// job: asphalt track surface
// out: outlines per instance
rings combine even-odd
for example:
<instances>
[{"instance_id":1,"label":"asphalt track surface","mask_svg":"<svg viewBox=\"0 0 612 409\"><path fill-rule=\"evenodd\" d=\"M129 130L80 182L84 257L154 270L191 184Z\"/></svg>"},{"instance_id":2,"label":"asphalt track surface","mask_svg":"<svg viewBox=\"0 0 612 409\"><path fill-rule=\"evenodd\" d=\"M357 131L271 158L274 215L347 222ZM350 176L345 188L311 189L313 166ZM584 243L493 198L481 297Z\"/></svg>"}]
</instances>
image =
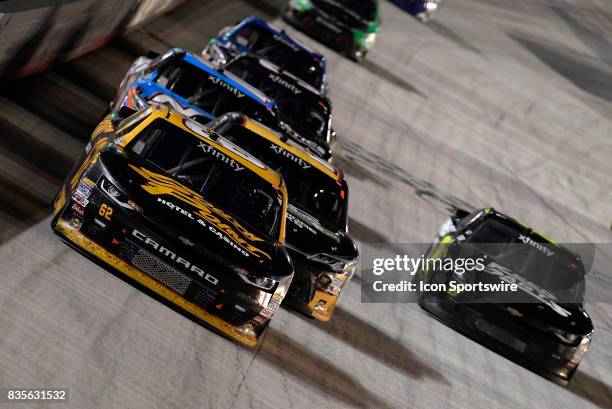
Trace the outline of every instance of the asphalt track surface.
<instances>
[{"instance_id":1,"label":"asphalt track surface","mask_svg":"<svg viewBox=\"0 0 612 409\"><path fill-rule=\"evenodd\" d=\"M0 277L0 387L69 387L71 400L66 404L4 404L0 407L99 408L543 408L612 408L612 305L604 302L587 304L596 328L593 344L569 388L558 386L518 366L445 327L412 304L361 304L359 276L351 282L331 323L322 324L281 308L260 350L245 349L207 330L71 250L49 231L48 202L84 144L125 70L140 52L178 46L199 50L219 28L253 13L276 21L282 3L255 1L192 1L104 48L65 65L11 84L0 95ZM336 124L340 137L338 163L345 169L351 188L350 229L358 242L427 242L451 205L494 206L565 242L611 242L612 202L612 46L612 5L605 1L449 0L431 24L424 26L389 3L383 1L381 37L365 63L357 65L299 34L295 35L323 51L328 58ZM612 273L604 268L588 277L589 286L611 296Z\"/></svg>"}]
</instances>

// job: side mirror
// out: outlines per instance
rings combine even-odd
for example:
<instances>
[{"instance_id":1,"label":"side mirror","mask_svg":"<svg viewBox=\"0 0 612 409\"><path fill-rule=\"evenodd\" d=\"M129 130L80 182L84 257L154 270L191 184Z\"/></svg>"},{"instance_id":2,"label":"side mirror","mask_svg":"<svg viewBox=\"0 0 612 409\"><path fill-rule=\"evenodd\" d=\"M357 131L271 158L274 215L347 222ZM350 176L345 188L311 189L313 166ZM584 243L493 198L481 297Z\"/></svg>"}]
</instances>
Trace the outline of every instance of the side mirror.
<instances>
[{"instance_id":1,"label":"side mirror","mask_svg":"<svg viewBox=\"0 0 612 409\"><path fill-rule=\"evenodd\" d=\"M151 59L151 60L156 58L160 56L160 54L154 51L150 50L150 52L149 50L145 56L146 58Z\"/></svg>"}]
</instances>

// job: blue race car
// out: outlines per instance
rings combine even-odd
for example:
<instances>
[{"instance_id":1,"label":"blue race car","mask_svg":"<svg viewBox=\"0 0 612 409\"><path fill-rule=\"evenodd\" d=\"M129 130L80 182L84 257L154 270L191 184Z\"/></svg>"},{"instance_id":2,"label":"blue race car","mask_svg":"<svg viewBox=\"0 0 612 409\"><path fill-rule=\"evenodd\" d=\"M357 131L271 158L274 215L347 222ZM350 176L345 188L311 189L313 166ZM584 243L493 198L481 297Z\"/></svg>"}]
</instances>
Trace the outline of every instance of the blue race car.
<instances>
[{"instance_id":1,"label":"blue race car","mask_svg":"<svg viewBox=\"0 0 612 409\"><path fill-rule=\"evenodd\" d=\"M414 16L422 22L426 22L431 20L433 13L441 6L442 0L391 0L391 2L395 4L399 7L405 10Z\"/></svg>"},{"instance_id":2,"label":"blue race car","mask_svg":"<svg viewBox=\"0 0 612 409\"><path fill-rule=\"evenodd\" d=\"M122 116L122 108L127 108L126 112L141 110L152 104L166 105L184 115L202 123L206 123L227 112L240 112L276 130L280 130L276 104L262 93L230 73L216 70L212 65L193 54L180 49L172 49L161 56L150 55L138 58L130 68L122 81L116 98L111 104L110 109L114 117Z\"/></svg>"},{"instance_id":3,"label":"blue race car","mask_svg":"<svg viewBox=\"0 0 612 409\"><path fill-rule=\"evenodd\" d=\"M261 58L268 60L285 71L289 72L322 93L326 91L326 59L319 53L310 49L298 42L282 30L277 29L261 19L254 17L248 17L234 26L226 27L220 31L218 35L212 39L201 54L218 66L225 64L233 57L239 54L250 53L254 54Z\"/></svg>"}]
</instances>

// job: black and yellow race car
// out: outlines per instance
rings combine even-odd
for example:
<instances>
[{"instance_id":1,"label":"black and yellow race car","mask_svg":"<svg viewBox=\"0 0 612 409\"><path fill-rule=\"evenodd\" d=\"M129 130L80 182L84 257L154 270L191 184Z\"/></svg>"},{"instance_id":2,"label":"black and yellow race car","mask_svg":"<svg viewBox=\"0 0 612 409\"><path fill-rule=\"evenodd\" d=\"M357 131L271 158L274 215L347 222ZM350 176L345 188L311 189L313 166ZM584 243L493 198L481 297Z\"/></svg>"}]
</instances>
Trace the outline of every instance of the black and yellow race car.
<instances>
[{"instance_id":1,"label":"black and yellow race car","mask_svg":"<svg viewBox=\"0 0 612 409\"><path fill-rule=\"evenodd\" d=\"M322 160L302 150L292 141L242 114L228 113L206 125L224 138L241 147L281 174L286 181L289 198L287 218L287 231L286 244L294 264L295 276L285 302L308 315L327 322L331 317L341 292L352 276L359 258L359 253L355 243L348 234L348 187L341 171Z\"/></svg>"},{"instance_id":2,"label":"black and yellow race car","mask_svg":"<svg viewBox=\"0 0 612 409\"><path fill-rule=\"evenodd\" d=\"M152 106L119 122L107 117L95 129L84 156L71 172L54 201L52 229L76 249L143 285L194 317L229 337L249 346L257 346L270 320L285 297L293 276L293 267L284 244L288 196L284 178L263 163L202 125L165 107Z\"/></svg>"},{"instance_id":3,"label":"black and yellow race car","mask_svg":"<svg viewBox=\"0 0 612 409\"><path fill-rule=\"evenodd\" d=\"M453 328L493 350L555 382L565 384L570 381L592 340L593 324L584 307L585 273L584 263L579 255L528 226L491 208L470 212L459 210L442 224L427 257L436 260L480 260L481 267L467 271L463 266L459 272L456 266L451 270L428 266L414 277L419 288L441 288L446 290L436 291L420 291L418 301L421 307ZM455 289L475 287L475 291L459 291ZM502 286L513 285L510 290L501 290Z\"/></svg>"}]
</instances>

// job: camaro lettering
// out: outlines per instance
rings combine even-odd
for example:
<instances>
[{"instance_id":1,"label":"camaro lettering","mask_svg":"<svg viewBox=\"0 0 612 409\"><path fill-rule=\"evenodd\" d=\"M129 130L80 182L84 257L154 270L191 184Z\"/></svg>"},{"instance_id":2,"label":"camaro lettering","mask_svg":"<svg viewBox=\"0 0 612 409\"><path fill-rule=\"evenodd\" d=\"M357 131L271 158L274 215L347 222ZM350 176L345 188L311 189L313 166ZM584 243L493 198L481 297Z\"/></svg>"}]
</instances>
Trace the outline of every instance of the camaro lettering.
<instances>
[{"instance_id":1,"label":"camaro lettering","mask_svg":"<svg viewBox=\"0 0 612 409\"><path fill-rule=\"evenodd\" d=\"M160 247L158 243L148 237L143 233L137 230L133 230L132 236L157 251L157 253L162 255L180 265L186 269L195 273L202 278L214 285L218 284L219 280L213 276L207 273L202 269L188 261L180 257L177 258L177 254L162 246Z\"/></svg>"},{"instance_id":2,"label":"camaro lettering","mask_svg":"<svg viewBox=\"0 0 612 409\"><path fill-rule=\"evenodd\" d=\"M498 276L501 280L511 284L516 284L519 288L545 304L559 314L565 317L569 317L571 313L563 308L555 302L558 299L552 294L546 290L539 287L517 274L513 273L510 269L493 262L485 266L485 271L490 274Z\"/></svg>"}]
</instances>

